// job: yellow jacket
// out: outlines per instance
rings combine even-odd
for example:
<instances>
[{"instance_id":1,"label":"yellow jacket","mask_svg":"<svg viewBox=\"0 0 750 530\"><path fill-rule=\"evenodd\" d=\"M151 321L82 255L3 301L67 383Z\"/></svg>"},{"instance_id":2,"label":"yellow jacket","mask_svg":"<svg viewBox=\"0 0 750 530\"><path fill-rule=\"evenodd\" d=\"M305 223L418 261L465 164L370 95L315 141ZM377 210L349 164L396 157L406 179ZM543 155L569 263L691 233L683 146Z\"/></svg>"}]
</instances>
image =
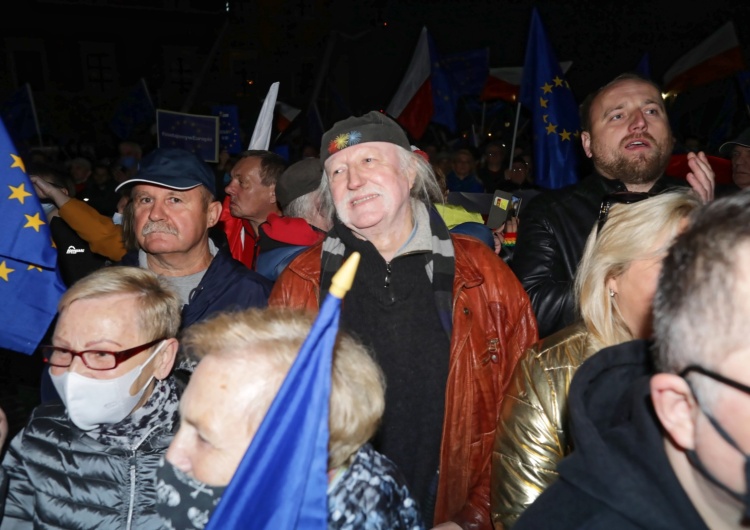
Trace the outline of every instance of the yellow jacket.
<instances>
[{"instance_id":1,"label":"yellow jacket","mask_svg":"<svg viewBox=\"0 0 750 530\"><path fill-rule=\"evenodd\" d=\"M557 476L556 467L559 461L570 452L569 428L567 413L567 394L572 377L579 366L595 352L587 348L588 333L581 322L567 327L538 342L528 349L519 360L504 398L495 438L492 459L491 490L491 515L496 529L510 528L520 515Z\"/></svg>"}]
</instances>

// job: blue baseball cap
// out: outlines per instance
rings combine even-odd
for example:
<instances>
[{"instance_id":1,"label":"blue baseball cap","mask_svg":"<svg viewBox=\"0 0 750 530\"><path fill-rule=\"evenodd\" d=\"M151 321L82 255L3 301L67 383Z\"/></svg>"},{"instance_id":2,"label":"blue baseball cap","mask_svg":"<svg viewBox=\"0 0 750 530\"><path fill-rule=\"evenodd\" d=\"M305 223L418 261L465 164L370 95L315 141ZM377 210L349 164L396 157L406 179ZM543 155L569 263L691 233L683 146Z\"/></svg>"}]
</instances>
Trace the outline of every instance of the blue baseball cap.
<instances>
[{"instance_id":1,"label":"blue baseball cap","mask_svg":"<svg viewBox=\"0 0 750 530\"><path fill-rule=\"evenodd\" d=\"M215 175L211 168L202 160L192 152L178 148L157 148L143 158L140 163L138 171L134 177L123 182L117 186L116 191L141 183L151 184L177 190L188 190L203 184L215 197L216 193Z\"/></svg>"}]
</instances>

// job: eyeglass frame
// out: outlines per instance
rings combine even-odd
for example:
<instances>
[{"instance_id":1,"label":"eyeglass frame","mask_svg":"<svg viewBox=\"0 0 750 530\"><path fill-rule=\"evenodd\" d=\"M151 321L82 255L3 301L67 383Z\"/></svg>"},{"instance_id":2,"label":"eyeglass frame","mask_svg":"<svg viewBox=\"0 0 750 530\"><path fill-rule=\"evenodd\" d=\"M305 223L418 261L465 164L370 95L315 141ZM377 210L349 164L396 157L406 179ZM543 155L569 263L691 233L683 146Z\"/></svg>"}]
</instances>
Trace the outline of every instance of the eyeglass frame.
<instances>
[{"instance_id":1,"label":"eyeglass frame","mask_svg":"<svg viewBox=\"0 0 750 530\"><path fill-rule=\"evenodd\" d=\"M690 364L677 374L684 379L691 372L696 372L706 376L714 380L727 385L735 389L750 395L750 386L737 382L722 375L695 364Z\"/></svg>"},{"instance_id":2,"label":"eyeglass frame","mask_svg":"<svg viewBox=\"0 0 750 530\"><path fill-rule=\"evenodd\" d=\"M597 234L600 232L608 219L611 207L615 204L632 204L656 196L649 192L618 191L605 195L602 200L599 211L598 220L598 227Z\"/></svg>"},{"instance_id":3,"label":"eyeglass frame","mask_svg":"<svg viewBox=\"0 0 750 530\"><path fill-rule=\"evenodd\" d=\"M51 345L40 345L40 350L50 349L51 350L59 350L72 355L70 363L66 365L54 364L47 357L43 351L43 361L51 366L63 368L66 368L71 366L75 357L79 357L87 368L97 371L106 371L116 369L120 364L129 359L162 341L166 340L166 338L159 338L144 344L120 351L116 352L103 350L89 350L77 351L62 347ZM115 360L115 365L110 368L99 368L93 367L88 364L84 354L91 353L108 354L113 356Z\"/></svg>"}]
</instances>

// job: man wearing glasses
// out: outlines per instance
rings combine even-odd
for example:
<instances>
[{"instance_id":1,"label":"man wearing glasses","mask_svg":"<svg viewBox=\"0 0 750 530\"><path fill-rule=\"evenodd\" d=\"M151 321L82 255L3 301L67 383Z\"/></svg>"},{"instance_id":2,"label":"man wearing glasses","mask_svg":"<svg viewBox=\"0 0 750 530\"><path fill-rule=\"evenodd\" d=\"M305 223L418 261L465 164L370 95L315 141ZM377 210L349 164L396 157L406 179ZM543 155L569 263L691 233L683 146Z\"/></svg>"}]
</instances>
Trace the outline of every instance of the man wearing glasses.
<instances>
[{"instance_id":1,"label":"man wearing glasses","mask_svg":"<svg viewBox=\"0 0 750 530\"><path fill-rule=\"evenodd\" d=\"M50 376L62 402L45 403L34 410L26 426L13 439L0 467L0 490L8 495L0 498L0 528L124 528L157 529L162 525L155 512L155 474L161 457L165 454L178 420L178 391L171 373L178 345L176 338L180 323L180 299L166 282L150 271L134 267L105 267L94 272L75 283L62 297L51 345L40 347L50 371Z\"/></svg>"},{"instance_id":2,"label":"man wearing glasses","mask_svg":"<svg viewBox=\"0 0 750 530\"><path fill-rule=\"evenodd\" d=\"M555 521L555 528L678 528L682 529L745 528L750 516L750 350L747 339L747 324L750 314L750 191L718 199L701 209L685 232L679 236L664 261L654 302L655 342L633 341L600 351L583 364L570 387L569 405L575 450L558 467L559 479L522 515L514 529L545 527L543 521Z\"/></svg>"},{"instance_id":3,"label":"man wearing glasses","mask_svg":"<svg viewBox=\"0 0 750 530\"><path fill-rule=\"evenodd\" d=\"M620 191L657 192L674 185L684 185L686 181L667 178L663 175L672 154L674 141L660 89L652 82L633 74L623 74L588 96L580 108L582 130L581 137L584 153L593 163L593 173L572 187L540 194L524 207L511 266L529 295L539 326L539 335L543 338L574 322L577 318L572 287L574 276L588 236L596 222L603 196ZM705 153L688 153L689 172L686 179L704 201L712 200L714 195L714 175Z\"/></svg>"}]
</instances>

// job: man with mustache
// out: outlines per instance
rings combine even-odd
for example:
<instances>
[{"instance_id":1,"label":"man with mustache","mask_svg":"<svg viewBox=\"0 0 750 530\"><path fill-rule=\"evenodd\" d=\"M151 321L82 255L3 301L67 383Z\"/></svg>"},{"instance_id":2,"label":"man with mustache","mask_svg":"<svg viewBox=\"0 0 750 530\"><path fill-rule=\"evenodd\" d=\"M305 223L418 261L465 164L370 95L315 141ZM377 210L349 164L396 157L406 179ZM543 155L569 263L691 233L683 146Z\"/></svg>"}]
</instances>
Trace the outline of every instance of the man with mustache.
<instances>
[{"instance_id":1,"label":"man with mustache","mask_svg":"<svg viewBox=\"0 0 750 530\"><path fill-rule=\"evenodd\" d=\"M129 190L131 200L126 211L127 221L124 226L129 227L138 248L124 257L122 263L149 269L166 278L179 293L182 301L182 329L220 310L235 310L266 306L272 283L231 257L224 241L214 242L209 236L209 229L217 223L223 207L216 199L215 178L210 167L191 152L176 148L158 148L144 157L135 176L121 183L116 190Z\"/></svg>"},{"instance_id":2,"label":"man with mustache","mask_svg":"<svg viewBox=\"0 0 750 530\"><path fill-rule=\"evenodd\" d=\"M492 529L489 510L490 456L499 407L515 361L537 336L536 325L527 295L506 264L483 242L465 235L451 234L431 203L443 199L430 163L412 150L406 134L396 122L375 110L365 115L337 122L322 138L321 161L325 164L321 185L324 202L335 207L335 222L323 241L302 252L284 269L274 286L269 304L314 310L330 287L332 275L353 251L362 255L357 275L342 307L341 326L361 339L374 353L386 376L386 406L382 423L372 443L401 469L425 519L443 529Z\"/></svg>"},{"instance_id":3,"label":"man with mustache","mask_svg":"<svg viewBox=\"0 0 750 530\"><path fill-rule=\"evenodd\" d=\"M684 185L685 181L672 179L663 175L671 157L674 141L661 92L653 82L634 74L622 74L588 96L580 106L582 146L586 156L592 160L594 172L573 186L540 194L525 207L511 266L529 295L537 318L540 337L546 337L577 320L573 292L573 280L587 238L597 220L603 196L619 191L657 193L671 186ZM704 152L688 154L689 171L686 181L705 202L714 198L714 174Z\"/></svg>"}]
</instances>

